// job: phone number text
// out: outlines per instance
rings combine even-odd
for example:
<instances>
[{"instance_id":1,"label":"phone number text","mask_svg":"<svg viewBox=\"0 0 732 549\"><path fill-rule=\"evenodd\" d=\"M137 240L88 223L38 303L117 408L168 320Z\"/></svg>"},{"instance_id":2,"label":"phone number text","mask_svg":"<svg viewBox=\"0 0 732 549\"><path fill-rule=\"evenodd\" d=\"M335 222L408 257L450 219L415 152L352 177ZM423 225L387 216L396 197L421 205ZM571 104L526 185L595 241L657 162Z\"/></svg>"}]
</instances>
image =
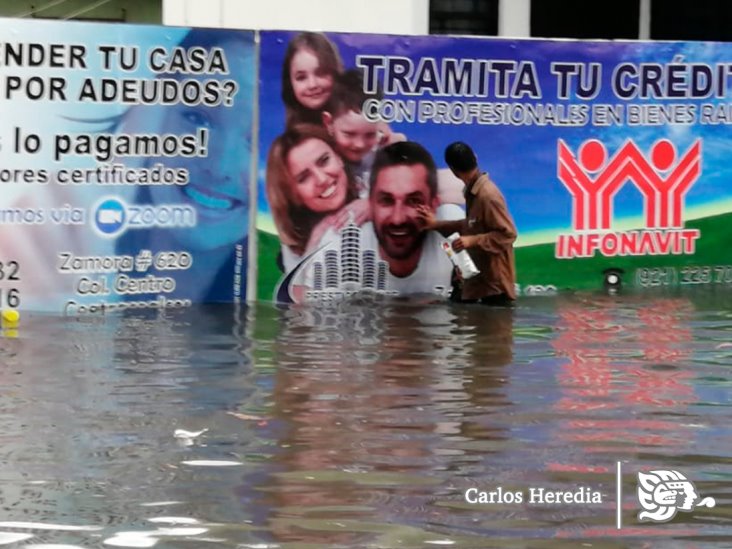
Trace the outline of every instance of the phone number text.
<instances>
[{"instance_id":1,"label":"phone number text","mask_svg":"<svg viewBox=\"0 0 732 549\"><path fill-rule=\"evenodd\" d=\"M663 267L640 268L635 271L635 284L645 288L663 286L732 284L732 265L710 265L705 266Z\"/></svg>"}]
</instances>

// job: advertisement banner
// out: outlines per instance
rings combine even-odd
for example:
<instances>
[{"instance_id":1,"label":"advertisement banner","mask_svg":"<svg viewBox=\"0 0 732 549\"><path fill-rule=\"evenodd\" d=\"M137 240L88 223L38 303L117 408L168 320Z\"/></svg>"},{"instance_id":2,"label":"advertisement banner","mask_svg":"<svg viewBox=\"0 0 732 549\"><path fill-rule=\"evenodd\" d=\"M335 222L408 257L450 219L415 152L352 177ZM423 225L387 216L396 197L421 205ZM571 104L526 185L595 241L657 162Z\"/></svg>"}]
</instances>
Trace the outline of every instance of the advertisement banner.
<instances>
[{"instance_id":1,"label":"advertisement banner","mask_svg":"<svg viewBox=\"0 0 732 549\"><path fill-rule=\"evenodd\" d=\"M465 218L462 182L454 178L444 162L444 150L451 142L463 141L475 150L479 165L501 191L519 235L514 244L518 295L550 294L561 291L627 287L718 286L732 284L732 260L723 244L732 238L730 168L726 158L732 121L730 45L721 43L566 41L267 32L261 34L260 120L258 217L258 299L296 302L326 300L358 292L393 295L419 293L446 295L450 288L452 266L440 234L419 232L415 211L426 204L438 219ZM402 173L382 178L384 150L399 141L416 145L399 148L405 158L426 149L434 164L411 157ZM359 95L360 112L350 107ZM389 179L390 189L381 187L382 179Z\"/></svg>"},{"instance_id":2,"label":"advertisement banner","mask_svg":"<svg viewBox=\"0 0 732 549\"><path fill-rule=\"evenodd\" d=\"M95 24L7 19L0 21L5 38L0 47L0 111L3 121L0 146L0 308L59 312L71 315L98 314L121 309L179 307L199 302L233 302L246 297L250 186L249 182L256 61L253 32L194 28Z\"/></svg>"}]
</instances>

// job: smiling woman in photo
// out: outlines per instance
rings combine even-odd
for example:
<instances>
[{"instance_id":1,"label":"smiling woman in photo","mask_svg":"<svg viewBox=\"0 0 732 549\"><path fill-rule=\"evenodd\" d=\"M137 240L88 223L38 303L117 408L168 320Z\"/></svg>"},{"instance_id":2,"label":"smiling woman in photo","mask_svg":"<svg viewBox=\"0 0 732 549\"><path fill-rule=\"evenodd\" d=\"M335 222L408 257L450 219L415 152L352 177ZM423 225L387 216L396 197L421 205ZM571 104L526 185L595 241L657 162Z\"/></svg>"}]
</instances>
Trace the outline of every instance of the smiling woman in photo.
<instances>
[{"instance_id":1,"label":"smiling woman in photo","mask_svg":"<svg viewBox=\"0 0 732 549\"><path fill-rule=\"evenodd\" d=\"M358 194L356 186L325 128L321 126L302 124L289 129L275 140L270 149L267 165L266 185L267 195L282 247L282 260L284 271L288 272L298 264L302 258L322 244L337 236L335 232L350 221L359 225L369 218L368 201L357 198Z\"/></svg>"},{"instance_id":2,"label":"smiling woman in photo","mask_svg":"<svg viewBox=\"0 0 732 549\"><path fill-rule=\"evenodd\" d=\"M255 56L252 34L240 30L190 29L173 42L168 35L155 41L157 67L170 69L151 78L137 80L151 90L167 82L169 89L199 90L203 93L220 91L220 101L175 97L161 103L135 103L110 116L108 105L91 105L49 123L62 125L69 152L48 171L50 182L41 192L24 192L11 202L14 209L43 212L44 221L26 225L0 244L0 256L22 265L23 306L39 309L64 307L67 301L78 303L110 303L119 301L155 303L156 296L198 302L230 302L245 295L249 222L249 202ZM78 271L64 266L63 261L72 257L109 259L137 257L143 250L151 262L131 266ZM218 70L191 59L198 54L198 60L218 58L226 65ZM76 214L76 220L53 222L50 212ZM109 288L102 286L95 274L104 276ZM160 253L158 265L152 261ZM164 64L162 51L168 55Z\"/></svg>"},{"instance_id":3,"label":"smiling woman in photo","mask_svg":"<svg viewBox=\"0 0 732 549\"><path fill-rule=\"evenodd\" d=\"M245 259L249 222L249 189L252 119L253 68L255 63L253 46L236 31L215 31L195 29L188 33L178 46L187 49L195 47L224 49L231 73L244 75L230 106L223 102L216 106L178 104L170 107L142 106L130 108L115 124L117 133L195 134L204 128L208 131L208 142L205 156L150 157L142 160L148 167L162 162L166 167L187 170L189 182L184 185L152 185L140 187L134 201L138 204L191 206L196 212L196 226L171 228L166 227L127 231L117 242L117 253L135 254L138 250L165 251L190 251L194 259L189 269L173 271L179 289L185 289L185 296L196 301L231 301L235 248L238 244ZM210 74L191 75L182 74L175 77L204 81L212 79Z\"/></svg>"}]
</instances>

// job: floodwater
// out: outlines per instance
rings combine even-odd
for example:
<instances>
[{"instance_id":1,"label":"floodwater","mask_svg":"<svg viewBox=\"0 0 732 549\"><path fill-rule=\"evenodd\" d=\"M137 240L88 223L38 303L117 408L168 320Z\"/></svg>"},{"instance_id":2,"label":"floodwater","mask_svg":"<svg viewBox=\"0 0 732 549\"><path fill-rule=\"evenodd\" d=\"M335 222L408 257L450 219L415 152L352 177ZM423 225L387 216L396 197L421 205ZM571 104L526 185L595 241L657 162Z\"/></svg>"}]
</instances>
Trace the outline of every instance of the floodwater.
<instances>
[{"instance_id":1,"label":"floodwater","mask_svg":"<svg viewBox=\"0 0 732 549\"><path fill-rule=\"evenodd\" d=\"M328 307L214 306L185 310L71 318L24 314L17 330L5 329L0 340L0 546L45 549L121 547L190 548L618 547L732 547L732 293L591 295L523 299L513 310L474 305L352 302ZM696 486L695 506L681 509L683 497L661 506L647 496L654 513L678 510L667 522L639 521L638 472L677 471ZM619 466L622 507L617 516Z\"/></svg>"}]
</instances>

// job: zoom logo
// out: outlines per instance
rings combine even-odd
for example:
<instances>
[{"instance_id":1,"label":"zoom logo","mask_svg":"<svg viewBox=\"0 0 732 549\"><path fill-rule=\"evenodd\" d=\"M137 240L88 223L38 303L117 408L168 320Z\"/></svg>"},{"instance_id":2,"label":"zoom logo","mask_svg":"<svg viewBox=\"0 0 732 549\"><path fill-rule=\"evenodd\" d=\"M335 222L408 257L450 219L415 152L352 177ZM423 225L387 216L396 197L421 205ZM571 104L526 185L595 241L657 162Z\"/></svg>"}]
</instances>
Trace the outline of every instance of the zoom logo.
<instances>
[{"instance_id":1,"label":"zoom logo","mask_svg":"<svg viewBox=\"0 0 732 549\"><path fill-rule=\"evenodd\" d=\"M124 230L127 217L125 204L115 198L108 198L99 203L95 208L94 219L95 227L98 232L105 236L113 236L120 233Z\"/></svg>"},{"instance_id":2,"label":"zoom logo","mask_svg":"<svg viewBox=\"0 0 732 549\"><path fill-rule=\"evenodd\" d=\"M94 208L94 228L100 236L111 237L118 236L129 229L143 229L156 227L167 228L195 227L197 223L196 210L188 205L171 204L151 205L147 204L139 205L129 205L116 197L108 197L101 200Z\"/></svg>"}]
</instances>

